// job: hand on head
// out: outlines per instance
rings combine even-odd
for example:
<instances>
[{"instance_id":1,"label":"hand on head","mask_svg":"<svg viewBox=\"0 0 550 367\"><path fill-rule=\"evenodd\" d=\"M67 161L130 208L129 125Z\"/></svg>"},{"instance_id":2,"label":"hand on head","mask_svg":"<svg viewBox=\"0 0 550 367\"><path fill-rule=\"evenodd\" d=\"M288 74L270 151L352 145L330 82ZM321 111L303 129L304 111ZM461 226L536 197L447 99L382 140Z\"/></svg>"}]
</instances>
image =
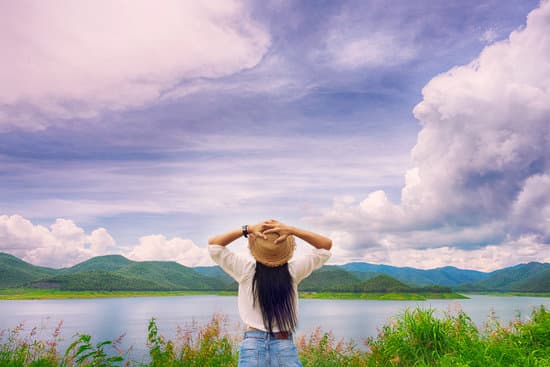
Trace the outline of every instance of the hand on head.
<instances>
[{"instance_id":1,"label":"hand on head","mask_svg":"<svg viewBox=\"0 0 550 367\"><path fill-rule=\"evenodd\" d=\"M267 229L266 224L269 221L264 221L252 225L248 225L248 229L249 235L252 239L256 236L266 239L267 239L267 236L262 232Z\"/></svg>"},{"instance_id":2,"label":"hand on head","mask_svg":"<svg viewBox=\"0 0 550 367\"><path fill-rule=\"evenodd\" d=\"M280 243L286 240L288 236L293 234L292 231L292 227L273 219L263 222L267 229L263 231L263 235L266 235L270 233L276 233L280 236L274 241L275 244Z\"/></svg>"}]
</instances>

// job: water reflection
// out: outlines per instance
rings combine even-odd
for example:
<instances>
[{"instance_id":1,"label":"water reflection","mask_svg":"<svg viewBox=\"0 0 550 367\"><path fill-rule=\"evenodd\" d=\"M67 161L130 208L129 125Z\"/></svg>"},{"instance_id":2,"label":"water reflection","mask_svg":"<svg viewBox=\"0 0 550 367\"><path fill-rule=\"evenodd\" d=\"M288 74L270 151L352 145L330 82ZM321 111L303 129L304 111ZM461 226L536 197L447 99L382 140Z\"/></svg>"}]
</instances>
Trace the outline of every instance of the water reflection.
<instances>
[{"instance_id":1,"label":"water reflection","mask_svg":"<svg viewBox=\"0 0 550 367\"><path fill-rule=\"evenodd\" d=\"M190 323L194 320L201 324L207 323L215 312L227 315L231 333L240 333L240 324L238 314L236 297L208 296L183 296L181 297L151 297L51 300L0 301L0 329L14 328L19 322L24 322L28 331L35 326L44 327L41 337L49 336L59 321L63 320L62 334L65 339L61 347L65 348L70 342L72 336L79 332L93 335L93 341L112 339L126 333L123 344L124 349L133 346L135 357L139 359L144 354L147 332L147 324L152 317L156 318L161 333L169 338L175 336L177 325L182 326ZM354 339L358 344L367 337L376 335L379 328L391 318L407 309L419 306L425 308L432 307L440 314L460 308L466 312L478 326L482 326L492 311L496 314L503 323L513 320L519 312L524 318L528 316L533 308L542 304L550 308L550 298L474 296L467 300L390 301L338 300L318 300L304 299L300 300L299 334L310 333L318 326L327 331L332 331L336 338Z\"/></svg>"}]
</instances>

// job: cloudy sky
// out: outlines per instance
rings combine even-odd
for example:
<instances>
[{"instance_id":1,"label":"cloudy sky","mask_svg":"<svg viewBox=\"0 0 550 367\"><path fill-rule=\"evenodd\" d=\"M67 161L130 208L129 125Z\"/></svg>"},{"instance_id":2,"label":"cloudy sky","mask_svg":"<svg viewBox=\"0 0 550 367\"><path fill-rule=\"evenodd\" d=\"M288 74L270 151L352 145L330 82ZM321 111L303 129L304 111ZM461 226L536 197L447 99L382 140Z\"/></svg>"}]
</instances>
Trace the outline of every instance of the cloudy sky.
<instances>
[{"instance_id":1,"label":"cloudy sky","mask_svg":"<svg viewBox=\"0 0 550 367\"><path fill-rule=\"evenodd\" d=\"M271 217L333 237L334 243L333 263L360 261L427 268L449 265L487 271L527 261L550 261L550 1L521 0L381 1L213 1L140 1L0 0L0 251L13 254L33 263L56 267L69 266L95 255L119 253L136 260L174 260L189 266L210 264L206 251L208 236ZM236 249L245 251L244 241L237 242Z\"/></svg>"}]
</instances>

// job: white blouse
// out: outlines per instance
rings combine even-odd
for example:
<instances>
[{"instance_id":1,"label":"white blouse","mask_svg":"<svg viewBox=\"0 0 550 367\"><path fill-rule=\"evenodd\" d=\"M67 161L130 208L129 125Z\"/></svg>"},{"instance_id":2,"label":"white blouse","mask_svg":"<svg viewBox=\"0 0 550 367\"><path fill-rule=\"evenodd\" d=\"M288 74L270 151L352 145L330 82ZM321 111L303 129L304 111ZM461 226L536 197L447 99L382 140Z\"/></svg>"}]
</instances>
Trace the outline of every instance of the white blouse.
<instances>
[{"instance_id":1,"label":"white blouse","mask_svg":"<svg viewBox=\"0 0 550 367\"><path fill-rule=\"evenodd\" d=\"M263 323L263 319L259 305L253 306L252 282L255 271L256 261L241 256L230 250L226 246L212 245L208 246L211 258L227 273L238 282L238 307L240 316L243 322L248 326L261 330L267 331ZM330 258L331 254L329 250L312 248L311 254L294 259L289 260L289 271L293 281L293 288L296 302L295 307L296 313L298 313L298 296L297 285L314 271L319 268ZM277 327L273 327L274 332L279 331Z\"/></svg>"}]
</instances>

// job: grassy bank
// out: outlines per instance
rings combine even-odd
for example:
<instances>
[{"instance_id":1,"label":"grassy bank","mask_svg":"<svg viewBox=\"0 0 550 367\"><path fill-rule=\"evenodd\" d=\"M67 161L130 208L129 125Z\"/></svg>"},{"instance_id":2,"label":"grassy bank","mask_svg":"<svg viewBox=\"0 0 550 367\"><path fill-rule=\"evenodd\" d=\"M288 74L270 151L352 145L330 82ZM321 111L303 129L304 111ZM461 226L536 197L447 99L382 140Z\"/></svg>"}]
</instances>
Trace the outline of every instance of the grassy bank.
<instances>
[{"instance_id":1,"label":"grassy bank","mask_svg":"<svg viewBox=\"0 0 550 367\"><path fill-rule=\"evenodd\" d=\"M221 291L217 292L211 291L104 291L100 292L96 291L66 291L51 289L38 289L26 288L24 289L6 289L0 290L0 300L22 300L45 299L76 299L118 297L146 297L169 296L204 295L236 295L236 292L226 291Z\"/></svg>"},{"instance_id":2,"label":"grassy bank","mask_svg":"<svg viewBox=\"0 0 550 367\"><path fill-rule=\"evenodd\" d=\"M377 337L364 340L367 349L362 349L352 342L337 340L330 334L319 329L308 335L298 337L296 341L301 361L305 367L322 367L337 366L342 367L439 366L443 367L468 366L512 366L537 367L550 366L550 312L542 306L534 310L529 321L516 320L507 325L501 325L497 319L489 319L482 330L477 329L471 319L461 310L440 318L435 317L433 310L414 309L397 316L388 324L382 327ZM47 367L102 366L168 367L173 366L237 366L239 339L228 331L228 326L222 316L216 315L205 325L193 325L179 330L174 340L164 339L153 318L148 325L148 361L134 359L124 351L120 350L120 340L94 342L90 335L76 335L66 351L58 350L60 325L48 341L36 340L37 328L26 331L22 325L10 330L0 331L0 366L18 367L23 366Z\"/></svg>"},{"instance_id":3,"label":"grassy bank","mask_svg":"<svg viewBox=\"0 0 550 367\"><path fill-rule=\"evenodd\" d=\"M465 295L486 295L490 296L507 297L546 297L550 298L550 293L546 293L524 292L464 292Z\"/></svg>"},{"instance_id":4,"label":"grassy bank","mask_svg":"<svg viewBox=\"0 0 550 367\"><path fill-rule=\"evenodd\" d=\"M170 296L205 295L235 296L237 293L233 291L124 291L106 291L102 292L92 291L64 291L52 289L35 289L27 288L25 289L8 289L0 290L0 300L22 300L45 299L76 299L118 297L147 297ZM415 300L438 299L463 299L467 297L457 293L372 293L332 292L300 292L300 298L319 299L334 299L349 300L353 299L376 300Z\"/></svg>"},{"instance_id":5,"label":"grassy bank","mask_svg":"<svg viewBox=\"0 0 550 367\"><path fill-rule=\"evenodd\" d=\"M300 292L300 298L317 299L329 299L352 300L358 299L363 300L416 300L439 299L467 299L467 297L457 293L434 293L430 292L422 293L407 293L403 292L397 293L377 293L373 292L363 293L339 292Z\"/></svg>"}]
</instances>

